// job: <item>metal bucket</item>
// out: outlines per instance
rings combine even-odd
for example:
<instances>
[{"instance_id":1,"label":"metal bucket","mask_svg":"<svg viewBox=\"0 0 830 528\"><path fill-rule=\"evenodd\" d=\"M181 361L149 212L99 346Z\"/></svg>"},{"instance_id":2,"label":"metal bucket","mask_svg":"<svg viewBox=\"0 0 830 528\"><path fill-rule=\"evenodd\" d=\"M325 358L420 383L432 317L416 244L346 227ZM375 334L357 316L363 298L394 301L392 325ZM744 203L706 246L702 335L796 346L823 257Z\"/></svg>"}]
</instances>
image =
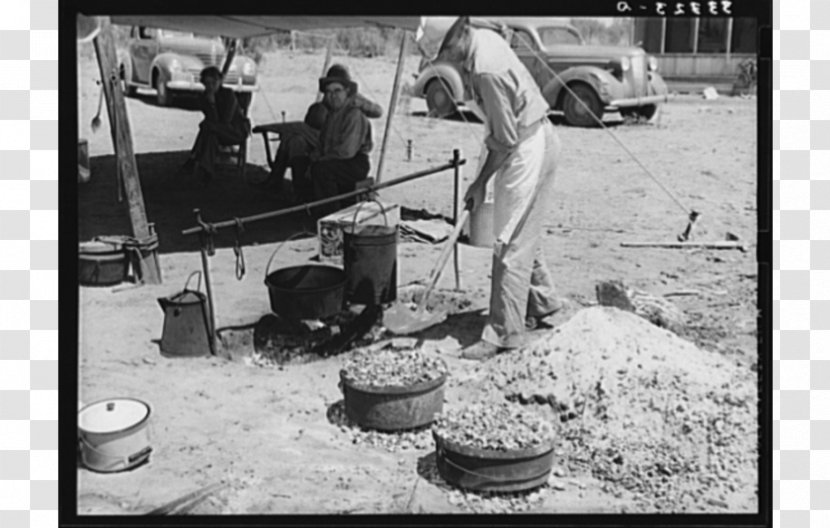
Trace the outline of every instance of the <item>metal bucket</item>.
<instances>
[{"instance_id":1,"label":"metal bucket","mask_svg":"<svg viewBox=\"0 0 830 528\"><path fill-rule=\"evenodd\" d=\"M547 482L553 467L554 447L551 443L537 447L504 451L487 450L460 445L441 438L433 432L433 437L436 443L437 465L440 475L449 483L461 488L478 491L512 492L533 489Z\"/></svg>"},{"instance_id":2,"label":"metal bucket","mask_svg":"<svg viewBox=\"0 0 830 528\"><path fill-rule=\"evenodd\" d=\"M344 294L346 282L346 273L338 267L321 264L310 264L288 267L270 273L270 267L274 257L285 243L303 233L293 236L278 246L272 254L266 267L264 283L267 287L271 309L276 314L289 320L322 319L338 314L344 309L345 303Z\"/></svg>"},{"instance_id":3,"label":"metal bucket","mask_svg":"<svg viewBox=\"0 0 830 528\"><path fill-rule=\"evenodd\" d=\"M148 403L132 398L115 398L96 402L85 406L79 410L78 421L82 463L89 469L100 472L116 472L134 468L148 461L152 450L147 426L152 412Z\"/></svg>"},{"instance_id":4,"label":"metal bucket","mask_svg":"<svg viewBox=\"0 0 830 528\"><path fill-rule=\"evenodd\" d=\"M493 200L486 200L473 210L470 214L469 220L470 244L475 247L491 247L495 244L494 223L494 213L495 209Z\"/></svg>"},{"instance_id":5,"label":"metal bucket","mask_svg":"<svg viewBox=\"0 0 830 528\"><path fill-rule=\"evenodd\" d=\"M211 332L210 314L206 295L199 291L201 284L201 271L194 271L188 278L182 291L169 297L157 299L165 315L160 346L161 355L168 357L198 357L214 353ZM189 282L194 275L199 275L199 281L195 290L188 289Z\"/></svg>"},{"instance_id":6,"label":"metal bucket","mask_svg":"<svg viewBox=\"0 0 830 528\"><path fill-rule=\"evenodd\" d=\"M358 304L373 305L392 302L396 299L397 283L397 248L398 226L388 226L388 220L382 204L372 199L379 207L384 217L385 225L357 225L357 217L360 209L367 202L362 202L355 211L352 225L344 228L344 267L346 275L346 299L350 302Z\"/></svg>"},{"instance_id":7,"label":"metal bucket","mask_svg":"<svg viewBox=\"0 0 830 528\"><path fill-rule=\"evenodd\" d=\"M129 262L124 247L124 243L116 237L109 237L105 240L97 239L79 243L79 284L87 286L108 286L118 284L124 281L128 275L128 266Z\"/></svg>"},{"instance_id":8,"label":"metal bucket","mask_svg":"<svg viewBox=\"0 0 830 528\"><path fill-rule=\"evenodd\" d=\"M363 427L388 431L411 429L432 423L443 407L446 374L435 380L402 387L398 386L382 387L366 387L354 385L345 377L345 372L341 371L340 375L344 397L345 410L348 417Z\"/></svg>"}]
</instances>

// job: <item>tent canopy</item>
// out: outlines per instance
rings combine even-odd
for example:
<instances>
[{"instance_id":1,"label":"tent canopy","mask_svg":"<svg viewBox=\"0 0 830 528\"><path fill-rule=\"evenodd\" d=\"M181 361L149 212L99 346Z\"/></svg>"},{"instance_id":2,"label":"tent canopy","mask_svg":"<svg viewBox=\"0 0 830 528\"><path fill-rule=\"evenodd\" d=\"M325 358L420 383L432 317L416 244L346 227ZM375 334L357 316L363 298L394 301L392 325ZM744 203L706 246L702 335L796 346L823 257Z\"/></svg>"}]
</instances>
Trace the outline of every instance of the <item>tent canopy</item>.
<instances>
[{"instance_id":1,"label":"tent canopy","mask_svg":"<svg viewBox=\"0 0 830 528\"><path fill-rule=\"evenodd\" d=\"M370 16L287 16L253 15L116 15L111 17L112 23L133 26L143 26L235 38L245 38L269 35L281 31L375 26L399 28L414 31L419 27L420 17Z\"/></svg>"}]
</instances>

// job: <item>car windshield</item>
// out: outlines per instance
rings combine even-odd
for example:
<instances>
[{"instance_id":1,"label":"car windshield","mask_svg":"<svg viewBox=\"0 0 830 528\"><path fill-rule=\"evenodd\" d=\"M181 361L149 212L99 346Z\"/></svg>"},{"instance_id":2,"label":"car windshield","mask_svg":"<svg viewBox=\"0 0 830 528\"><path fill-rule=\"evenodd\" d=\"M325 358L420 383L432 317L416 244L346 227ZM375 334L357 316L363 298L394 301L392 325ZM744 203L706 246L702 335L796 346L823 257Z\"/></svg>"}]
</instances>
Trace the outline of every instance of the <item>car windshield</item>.
<instances>
[{"instance_id":1,"label":"car windshield","mask_svg":"<svg viewBox=\"0 0 830 528\"><path fill-rule=\"evenodd\" d=\"M207 35L195 34L191 32L188 32L169 30L166 29L162 31L164 37L173 38L196 38L210 40L218 39L220 38L212 35Z\"/></svg>"},{"instance_id":2,"label":"car windshield","mask_svg":"<svg viewBox=\"0 0 830 528\"><path fill-rule=\"evenodd\" d=\"M581 45L581 40L579 35L569 28L563 27L545 27L537 29L542 45L546 48L550 48L559 45Z\"/></svg>"}]
</instances>

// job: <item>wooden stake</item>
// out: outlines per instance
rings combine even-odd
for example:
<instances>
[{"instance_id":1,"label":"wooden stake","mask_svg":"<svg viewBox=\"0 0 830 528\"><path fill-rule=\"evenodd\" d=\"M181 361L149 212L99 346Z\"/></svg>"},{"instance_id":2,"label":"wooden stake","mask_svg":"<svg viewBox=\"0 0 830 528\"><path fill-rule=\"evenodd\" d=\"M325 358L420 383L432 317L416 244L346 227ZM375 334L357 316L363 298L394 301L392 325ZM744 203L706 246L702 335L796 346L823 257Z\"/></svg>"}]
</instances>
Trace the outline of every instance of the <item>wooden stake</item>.
<instances>
[{"instance_id":1,"label":"wooden stake","mask_svg":"<svg viewBox=\"0 0 830 528\"><path fill-rule=\"evenodd\" d=\"M147 240L151 234L148 224L133 146L131 132L120 82L113 30L108 17L101 17L101 31L93 41L100 70L117 163L128 201L128 207L134 237L139 240ZM162 282L161 273L154 255L142 255L141 262L142 276L145 283L158 284Z\"/></svg>"},{"instance_id":2,"label":"wooden stake","mask_svg":"<svg viewBox=\"0 0 830 528\"><path fill-rule=\"evenodd\" d=\"M382 176L383 166L386 148L392 120L395 112L398 98L399 88L403 66L407 41L407 35L406 31L402 31L402 37L396 70L391 98L387 116L384 134L382 141L381 148L379 156L377 173L375 178L378 183L382 181Z\"/></svg>"}]
</instances>

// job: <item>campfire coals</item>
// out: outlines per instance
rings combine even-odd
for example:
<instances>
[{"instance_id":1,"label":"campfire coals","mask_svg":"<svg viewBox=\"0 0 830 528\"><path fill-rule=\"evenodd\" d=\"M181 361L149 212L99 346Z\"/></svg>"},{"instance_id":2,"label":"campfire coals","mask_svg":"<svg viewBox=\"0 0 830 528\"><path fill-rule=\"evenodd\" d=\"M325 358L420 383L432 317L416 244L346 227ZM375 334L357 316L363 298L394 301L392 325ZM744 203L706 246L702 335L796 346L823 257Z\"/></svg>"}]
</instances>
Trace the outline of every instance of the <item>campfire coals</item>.
<instances>
[{"instance_id":1,"label":"campfire coals","mask_svg":"<svg viewBox=\"0 0 830 528\"><path fill-rule=\"evenodd\" d=\"M381 448L390 452L398 452L410 450L422 450L432 448L434 444L431 434L429 425L402 431L387 432L362 428L359 424L351 420L346 413L344 400L341 400L329 407L328 416L329 422L338 427L342 433L347 434L353 444L366 445Z\"/></svg>"},{"instance_id":2,"label":"campfire coals","mask_svg":"<svg viewBox=\"0 0 830 528\"><path fill-rule=\"evenodd\" d=\"M446 363L441 358L417 349L400 350L393 347L385 347L381 349L359 349L353 352L342 372L346 380L358 387L405 387L436 380L447 374L448 370Z\"/></svg>"},{"instance_id":3,"label":"campfire coals","mask_svg":"<svg viewBox=\"0 0 830 528\"><path fill-rule=\"evenodd\" d=\"M446 411L439 415L433 425L433 430L440 438L463 446L496 451L506 451L531 448L551 443L554 437L554 431L551 425L535 412L518 405L503 402L492 404L477 403L459 410Z\"/></svg>"},{"instance_id":4,"label":"campfire coals","mask_svg":"<svg viewBox=\"0 0 830 528\"><path fill-rule=\"evenodd\" d=\"M334 328L324 325L319 328L311 328L307 325L297 322L288 321L272 314L268 314L260 319L254 329L254 352L252 356L253 363L259 366L271 366L289 364L300 364L319 359L320 356L309 353L313 348L329 338Z\"/></svg>"},{"instance_id":5,"label":"campfire coals","mask_svg":"<svg viewBox=\"0 0 830 528\"><path fill-rule=\"evenodd\" d=\"M264 315L254 326L252 364L263 367L271 367L289 364L302 364L328 357L340 351L338 347L325 346L353 323L360 315L347 309L324 320L290 321L273 314ZM359 345L375 340L377 332L373 327L367 334L354 339L354 344Z\"/></svg>"}]
</instances>

